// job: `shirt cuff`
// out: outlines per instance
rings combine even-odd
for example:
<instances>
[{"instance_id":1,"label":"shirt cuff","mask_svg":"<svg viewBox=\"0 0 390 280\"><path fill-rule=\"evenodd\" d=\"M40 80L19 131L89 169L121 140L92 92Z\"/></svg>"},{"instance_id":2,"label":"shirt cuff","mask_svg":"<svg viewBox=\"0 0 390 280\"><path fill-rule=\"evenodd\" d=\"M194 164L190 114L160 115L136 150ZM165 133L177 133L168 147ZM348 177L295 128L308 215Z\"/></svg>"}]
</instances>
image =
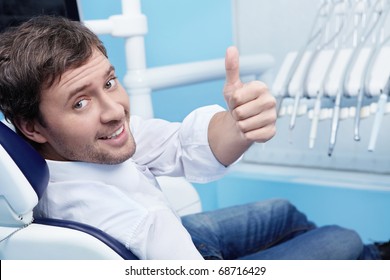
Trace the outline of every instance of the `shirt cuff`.
<instances>
[{"instance_id":1,"label":"shirt cuff","mask_svg":"<svg viewBox=\"0 0 390 280\"><path fill-rule=\"evenodd\" d=\"M217 113L226 110L219 105L210 105L212 106L207 106L197 109L188 115L183 121L179 137L183 148L183 161L185 177L191 182L198 183L206 183L220 178L227 172L228 168L221 164L215 157L210 148L208 140L208 129L211 118Z\"/></svg>"}]
</instances>

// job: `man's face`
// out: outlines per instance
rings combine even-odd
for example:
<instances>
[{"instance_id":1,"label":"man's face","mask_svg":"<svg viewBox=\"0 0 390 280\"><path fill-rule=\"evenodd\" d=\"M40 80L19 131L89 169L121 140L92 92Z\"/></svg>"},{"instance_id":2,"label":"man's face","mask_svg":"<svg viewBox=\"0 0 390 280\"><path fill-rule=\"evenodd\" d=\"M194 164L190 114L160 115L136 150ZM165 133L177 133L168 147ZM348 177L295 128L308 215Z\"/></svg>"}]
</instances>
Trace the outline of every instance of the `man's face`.
<instances>
[{"instance_id":1,"label":"man's face","mask_svg":"<svg viewBox=\"0 0 390 280\"><path fill-rule=\"evenodd\" d=\"M43 144L40 151L45 158L53 160L65 160L112 164L120 163L131 157L135 151L135 143L129 128L129 99L124 89L116 78L114 69L105 56L96 50L86 64L78 68L68 70L61 77L59 81L43 91L41 95L40 111L44 121L44 125L35 122L36 129L42 138L39 142Z\"/></svg>"}]
</instances>

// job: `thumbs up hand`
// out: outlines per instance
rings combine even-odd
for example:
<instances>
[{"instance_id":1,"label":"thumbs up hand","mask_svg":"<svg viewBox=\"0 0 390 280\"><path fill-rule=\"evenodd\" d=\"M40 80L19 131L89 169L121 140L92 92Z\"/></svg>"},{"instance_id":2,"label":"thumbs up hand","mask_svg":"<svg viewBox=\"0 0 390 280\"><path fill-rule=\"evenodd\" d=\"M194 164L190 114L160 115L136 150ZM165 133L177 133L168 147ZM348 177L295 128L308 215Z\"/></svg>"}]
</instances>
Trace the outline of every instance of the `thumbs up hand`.
<instances>
[{"instance_id":1,"label":"thumbs up hand","mask_svg":"<svg viewBox=\"0 0 390 280\"><path fill-rule=\"evenodd\" d=\"M225 62L226 74L226 80L224 88L224 96L231 115L235 121L237 127L247 141L252 142L263 142L267 141L273 137L275 133L276 111L276 103L275 99L268 90L267 86L263 82L255 81L245 84L240 81L239 66L239 54L237 48L233 47L229 47L226 52Z\"/></svg>"},{"instance_id":2,"label":"thumbs up hand","mask_svg":"<svg viewBox=\"0 0 390 280\"><path fill-rule=\"evenodd\" d=\"M220 112L214 115L209 124L208 131L208 139L211 150L218 161L223 165L228 166L234 162L255 142L264 142L272 138L275 133L276 111L276 102L274 97L270 94L266 85L258 81L254 81L246 84L242 83L239 76L239 56L238 51L234 46L227 49L225 60L226 76L226 80L223 93L229 110L228 112Z\"/></svg>"}]
</instances>

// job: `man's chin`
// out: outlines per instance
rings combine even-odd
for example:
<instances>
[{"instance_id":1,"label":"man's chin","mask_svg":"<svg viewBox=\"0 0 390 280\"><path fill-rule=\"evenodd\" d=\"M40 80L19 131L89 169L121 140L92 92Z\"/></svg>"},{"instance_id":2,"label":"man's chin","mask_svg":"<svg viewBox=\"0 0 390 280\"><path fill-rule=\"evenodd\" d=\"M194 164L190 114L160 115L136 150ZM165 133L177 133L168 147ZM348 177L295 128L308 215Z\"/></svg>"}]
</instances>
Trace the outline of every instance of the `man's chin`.
<instances>
[{"instance_id":1,"label":"man's chin","mask_svg":"<svg viewBox=\"0 0 390 280\"><path fill-rule=\"evenodd\" d=\"M93 156L90 158L90 162L94 163L101 164L113 165L120 164L126 161L132 157L135 151L135 147L134 149L132 149L126 153L123 153L119 155L105 154L101 154Z\"/></svg>"}]
</instances>

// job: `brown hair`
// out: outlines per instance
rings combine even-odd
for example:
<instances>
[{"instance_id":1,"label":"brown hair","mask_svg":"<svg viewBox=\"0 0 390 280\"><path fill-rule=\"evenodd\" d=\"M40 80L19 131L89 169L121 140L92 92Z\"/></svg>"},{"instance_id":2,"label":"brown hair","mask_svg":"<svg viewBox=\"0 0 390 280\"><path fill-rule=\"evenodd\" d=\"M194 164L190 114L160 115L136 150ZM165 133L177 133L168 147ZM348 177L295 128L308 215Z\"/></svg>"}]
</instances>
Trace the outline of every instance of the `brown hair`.
<instances>
[{"instance_id":1,"label":"brown hair","mask_svg":"<svg viewBox=\"0 0 390 280\"><path fill-rule=\"evenodd\" d=\"M21 120L32 120L36 119L45 125L39 110L40 96L42 89L48 88L68 70L83 65L91 56L94 49L98 49L107 57L106 49L96 35L81 23L60 17L40 16L31 19L17 27L11 28L0 34L0 109L7 120L14 124Z\"/></svg>"}]
</instances>

